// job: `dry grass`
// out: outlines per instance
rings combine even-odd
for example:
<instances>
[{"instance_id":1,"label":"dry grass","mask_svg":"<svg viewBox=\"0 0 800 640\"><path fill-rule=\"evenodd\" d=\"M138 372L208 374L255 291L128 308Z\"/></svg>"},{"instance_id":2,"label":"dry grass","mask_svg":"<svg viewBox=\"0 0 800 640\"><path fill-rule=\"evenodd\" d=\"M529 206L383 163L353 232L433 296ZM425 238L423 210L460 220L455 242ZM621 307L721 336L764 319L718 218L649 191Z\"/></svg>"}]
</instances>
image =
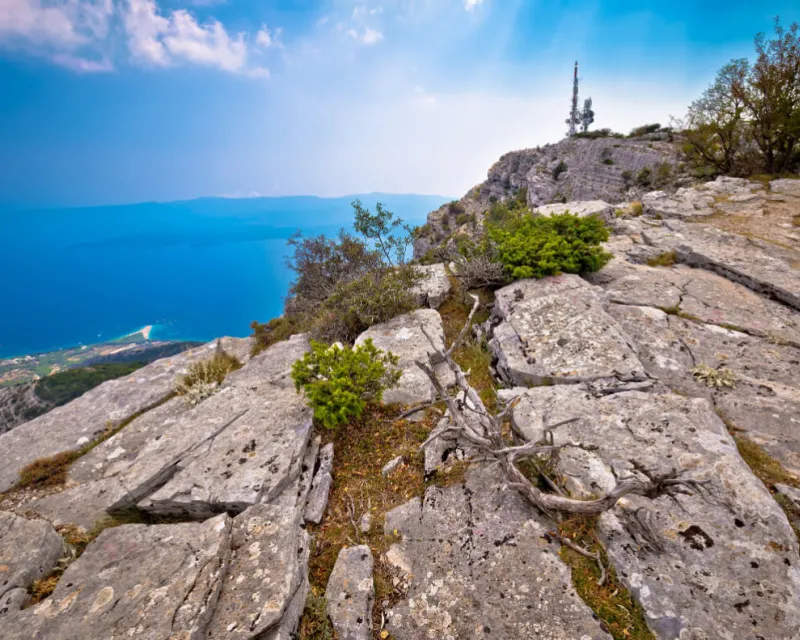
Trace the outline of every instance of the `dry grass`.
<instances>
[{"instance_id":1,"label":"dry grass","mask_svg":"<svg viewBox=\"0 0 800 640\"><path fill-rule=\"evenodd\" d=\"M573 584L580 597L595 613L615 640L655 640L655 636L647 626L642 609L634 600L630 593L619 580L613 567L609 566L608 559L596 533L597 519L577 516L567 519L558 526L558 533L593 553L600 552L602 560L607 569L607 581L602 587L596 583L600 577L600 570L596 562L562 545L560 553L562 560L571 567Z\"/></svg>"},{"instance_id":2,"label":"dry grass","mask_svg":"<svg viewBox=\"0 0 800 640\"><path fill-rule=\"evenodd\" d=\"M664 252L655 257L647 259L647 264L652 267L671 267L677 262L677 256L675 251L670 251L668 252Z\"/></svg>"},{"instance_id":3,"label":"dry grass","mask_svg":"<svg viewBox=\"0 0 800 640\"><path fill-rule=\"evenodd\" d=\"M222 349L219 342L214 354L210 359L192 362L189 367L188 372L179 379L175 387L175 393L186 398L188 403L192 405L197 404L214 393L222 383L227 375L243 366L239 360Z\"/></svg>"},{"instance_id":4,"label":"dry grass","mask_svg":"<svg viewBox=\"0 0 800 640\"><path fill-rule=\"evenodd\" d=\"M324 611L324 590L341 547L366 543L371 549L375 560L374 575L376 594L373 624L377 634L380 629L380 604L383 600L396 601L400 596L392 586L393 570L380 559L397 537L383 534L385 514L390 510L425 492L423 456L418 448L433 428L438 416L432 415L418 422L392 419L400 413L399 407L368 407L358 421L343 426L334 433L325 434L334 442L334 480L323 522L319 525L308 527L314 538L309 565L309 575L312 589L300 628L300 640L323 640L334 636ZM384 465L397 456L403 456L403 464L385 478L381 472ZM372 515L369 533L361 533L354 525L367 510Z\"/></svg>"},{"instance_id":5,"label":"dry grass","mask_svg":"<svg viewBox=\"0 0 800 640\"><path fill-rule=\"evenodd\" d=\"M110 421L106 422L106 429L97 437L79 449L67 451L35 460L20 470L18 483L6 494L0 495L0 502L15 491L31 487L48 487L63 486L67 479L70 466L76 460L89 452L97 446L117 433L126 426L145 413L165 403L176 395L170 394L159 401L135 413L124 420L115 424Z\"/></svg>"}]
</instances>

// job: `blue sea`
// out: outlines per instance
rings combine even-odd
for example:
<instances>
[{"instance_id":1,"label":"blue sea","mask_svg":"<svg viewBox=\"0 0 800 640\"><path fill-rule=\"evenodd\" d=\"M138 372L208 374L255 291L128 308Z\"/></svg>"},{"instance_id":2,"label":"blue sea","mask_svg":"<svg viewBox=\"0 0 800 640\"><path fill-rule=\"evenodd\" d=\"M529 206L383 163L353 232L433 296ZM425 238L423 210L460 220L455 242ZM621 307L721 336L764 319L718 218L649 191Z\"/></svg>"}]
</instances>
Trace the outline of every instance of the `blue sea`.
<instances>
[{"instance_id":1,"label":"blue sea","mask_svg":"<svg viewBox=\"0 0 800 640\"><path fill-rule=\"evenodd\" d=\"M285 241L298 229L305 235L335 235L340 228L352 229L352 200L358 196L366 206L373 207L377 201L412 224L423 224L427 213L451 199L437 196L372 194L337 198L295 197L239 199L210 198L179 202L31 211L0 209L0 265L0 358L108 341L153 324L151 339L182 340L209 340L222 335L247 336L252 320L265 321L280 314L292 274L285 264L290 252Z\"/></svg>"}]
</instances>

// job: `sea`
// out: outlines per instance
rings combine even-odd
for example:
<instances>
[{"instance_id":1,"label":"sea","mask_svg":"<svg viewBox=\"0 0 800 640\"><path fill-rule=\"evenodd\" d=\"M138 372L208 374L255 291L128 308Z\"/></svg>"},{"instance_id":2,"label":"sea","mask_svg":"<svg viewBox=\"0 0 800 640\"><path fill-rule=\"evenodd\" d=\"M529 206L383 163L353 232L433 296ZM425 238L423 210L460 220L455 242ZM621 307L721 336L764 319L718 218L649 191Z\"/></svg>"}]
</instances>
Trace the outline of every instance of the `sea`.
<instances>
[{"instance_id":1,"label":"sea","mask_svg":"<svg viewBox=\"0 0 800 640\"><path fill-rule=\"evenodd\" d=\"M112 340L152 325L150 340L209 340L222 336L248 336L252 320L265 321L280 315L293 272L286 265L291 253L286 240L299 230L304 235L336 235L341 228L352 231L352 201L358 197L369 208L378 202L411 224L423 224L427 214L453 198L434 196L373 193L333 198L305 196L266 198L208 198L175 202L38 210L0 209L0 358L31 354Z\"/></svg>"}]
</instances>

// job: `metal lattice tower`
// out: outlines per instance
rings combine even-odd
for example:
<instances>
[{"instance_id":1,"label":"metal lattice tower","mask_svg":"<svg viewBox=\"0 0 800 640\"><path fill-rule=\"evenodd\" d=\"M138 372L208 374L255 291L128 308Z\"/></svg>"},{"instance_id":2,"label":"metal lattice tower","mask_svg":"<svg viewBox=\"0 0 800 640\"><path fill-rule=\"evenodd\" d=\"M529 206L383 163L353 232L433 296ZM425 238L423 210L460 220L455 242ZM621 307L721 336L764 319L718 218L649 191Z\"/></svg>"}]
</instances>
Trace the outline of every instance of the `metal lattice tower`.
<instances>
[{"instance_id":1,"label":"metal lattice tower","mask_svg":"<svg viewBox=\"0 0 800 640\"><path fill-rule=\"evenodd\" d=\"M576 133L581 117L578 107L578 89L579 85L578 74L578 62L576 61L574 66L573 91L570 114L570 117L565 121L569 128L567 136L572 138Z\"/></svg>"}]
</instances>

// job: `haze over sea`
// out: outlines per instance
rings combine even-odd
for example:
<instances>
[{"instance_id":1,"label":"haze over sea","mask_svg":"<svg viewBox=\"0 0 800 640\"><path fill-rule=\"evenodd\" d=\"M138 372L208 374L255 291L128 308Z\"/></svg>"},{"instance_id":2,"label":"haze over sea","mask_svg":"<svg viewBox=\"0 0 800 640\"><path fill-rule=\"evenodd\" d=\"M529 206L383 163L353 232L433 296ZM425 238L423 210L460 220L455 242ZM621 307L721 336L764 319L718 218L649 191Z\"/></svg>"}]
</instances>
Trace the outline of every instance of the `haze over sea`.
<instances>
[{"instance_id":1,"label":"haze over sea","mask_svg":"<svg viewBox=\"0 0 800 640\"><path fill-rule=\"evenodd\" d=\"M0 250L3 256L3 311L0 315L0 357L15 356L110 340L153 324L151 339L184 340L208 340L224 335L247 336L252 320L264 321L281 314L292 272L286 267L287 239L298 229L306 235L335 235L341 227L352 229L352 200L357 196L370 208L378 201L411 224L424 224L426 214L452 198L436 196L373 194L325 199L307 196L245 199L209 198L178 202L26 211L0 209Z\"/></svg>"}]
</instances>

